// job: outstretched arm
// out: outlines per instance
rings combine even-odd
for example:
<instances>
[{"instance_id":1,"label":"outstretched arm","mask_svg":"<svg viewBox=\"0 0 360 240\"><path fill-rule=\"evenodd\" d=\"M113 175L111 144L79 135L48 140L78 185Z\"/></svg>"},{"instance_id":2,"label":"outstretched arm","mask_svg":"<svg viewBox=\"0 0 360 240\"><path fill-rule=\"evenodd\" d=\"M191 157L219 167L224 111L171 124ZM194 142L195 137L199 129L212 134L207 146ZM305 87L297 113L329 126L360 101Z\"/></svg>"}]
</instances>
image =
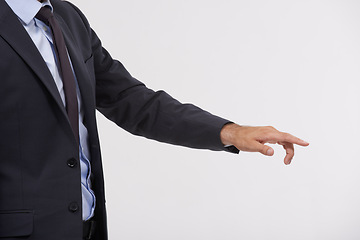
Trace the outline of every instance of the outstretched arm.
<instances>
[{"instance_id":1,"label":"outstretched arm","mask_svg":"<svg viewBox=\"0 0 360 240\"><path fill-rule=\"evenodd\" d=\"M265 155L270 156L274 155L274 150L269 146L265 145L265 143L269 143L282 145L286 152L286 155L284 159L284 164L290 164L292 159L294 155L294 144L302 146L307 146L310 144L305 141L298 138L288 133L281 132L270 126L266 127L259 127L241 126L237 124L231 123L225 125L222 129L220 134L221 140L224 145L234 145L238 149L243 151L254 152L259 152Z\"/></svg>"}]
</instances>

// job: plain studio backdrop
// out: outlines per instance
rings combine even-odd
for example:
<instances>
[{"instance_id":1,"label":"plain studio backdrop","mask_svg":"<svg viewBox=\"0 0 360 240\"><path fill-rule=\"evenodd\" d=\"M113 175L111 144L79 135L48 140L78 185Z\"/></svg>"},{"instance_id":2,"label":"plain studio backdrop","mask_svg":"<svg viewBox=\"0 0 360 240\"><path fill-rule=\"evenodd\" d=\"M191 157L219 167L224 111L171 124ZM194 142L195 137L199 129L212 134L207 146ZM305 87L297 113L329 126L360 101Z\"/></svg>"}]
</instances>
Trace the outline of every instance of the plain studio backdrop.
<instances>
[{"instance_id":1,"label":"plain studio backdrop","mask_svg":"<svg viewBox=\"0 0 360 240\"><path fill-rule=\"evenodd\" d=\"M339 240L360 239L360 149L359 145L360 123L360 2L356 0L245 0L142 0L120 1L72 0L87 16L91 24L113 57L120 60L135 77L154 90L163 89L182 102L191 102L213 113L244 125L271 125L309 141L311 145L307 148L297 147L294 161L289 167L283 164L284 150L279 146L275 146L275 155L269 158L256 153L234 154L191 149L164 144L130 135L98 114L106 183L109 230L110 239L139 240L196 240L200 239L215 240Z\"/></svg>"}]
</instances>

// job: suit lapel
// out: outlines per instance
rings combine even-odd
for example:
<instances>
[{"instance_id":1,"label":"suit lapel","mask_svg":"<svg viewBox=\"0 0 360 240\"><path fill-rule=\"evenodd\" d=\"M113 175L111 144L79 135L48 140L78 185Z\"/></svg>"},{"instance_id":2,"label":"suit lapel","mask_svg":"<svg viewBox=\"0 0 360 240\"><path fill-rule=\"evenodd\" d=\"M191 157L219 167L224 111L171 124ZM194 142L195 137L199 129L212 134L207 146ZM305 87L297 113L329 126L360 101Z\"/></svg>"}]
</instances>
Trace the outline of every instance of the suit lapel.
<instances>
[{"instance_id":1,"label":"suit lapel","mask_svg":"<svg viewBox=\"0 0 360 240\"><path fill-rule=\"evenodd\" d=\"M47 66L37 48L17 17L12 11L5 1L0 0L0 37L4 39L24 61L34 72L50 93L56 102L59 108L62 112L65 118L68 119L67 114L54 80ZM57 18L62 29L67 48L71 59L80 90L85 112L85 119L95 119L94 113L95 105L95 101L94 92L89 81L90 77L85 64L82 55L70 30L60 16L55 13L56 18ZM96 129L96 125L91 127ZM96 122L94 121L89 121L89 123ZM69 128L71 131L70 124L69 124ZM72 132L69 133L73 136Z\"/></svg>"},{"instance_id":2,"label":"suit lapel","mask_svg":"<svg viewBox=\"0 0 360 240\"><path fill-rule=\"evenodd\" d=\"M38 50L17 17L12 11L5 1L0 0L0 35L14 50L34 72L52 95L63 114L67 115L57 88L52 76L47 66Z\"/></svg>"}]
</instances>

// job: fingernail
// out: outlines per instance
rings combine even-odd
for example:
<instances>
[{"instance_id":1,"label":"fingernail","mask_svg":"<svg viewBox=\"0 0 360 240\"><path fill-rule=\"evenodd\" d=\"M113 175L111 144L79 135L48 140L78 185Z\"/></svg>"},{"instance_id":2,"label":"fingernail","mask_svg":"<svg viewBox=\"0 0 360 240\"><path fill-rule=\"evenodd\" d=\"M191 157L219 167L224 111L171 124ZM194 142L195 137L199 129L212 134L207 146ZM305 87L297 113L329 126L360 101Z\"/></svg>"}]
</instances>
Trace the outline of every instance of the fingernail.
<instances>
[{"instance_id":1,"label":"fingernail","mask_svg":"<svg viewBox=\"0 0 360 240\"><path fill-rule=\"evenodd\" d=\"M272 150L273 149L269 148L266 153L267 155L271 155L272 154Z\"/></svg>"}]
</instances>

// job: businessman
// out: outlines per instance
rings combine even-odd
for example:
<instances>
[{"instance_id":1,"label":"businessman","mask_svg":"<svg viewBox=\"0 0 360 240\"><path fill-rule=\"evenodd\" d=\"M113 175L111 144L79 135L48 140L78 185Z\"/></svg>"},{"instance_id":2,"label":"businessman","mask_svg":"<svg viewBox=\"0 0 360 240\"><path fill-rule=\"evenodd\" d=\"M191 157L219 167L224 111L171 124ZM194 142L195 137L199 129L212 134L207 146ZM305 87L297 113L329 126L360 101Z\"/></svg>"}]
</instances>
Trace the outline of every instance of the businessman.
<instances>
[{"instance_id":1,"label":"businessman","mask_svg":"<svg viewBox=\"0 0 360 240\"><path fill-rule=\"evenodd\" d=\"M274 154L274 149L264 143L276 143L282 145L286 152L284 163L289 165L294 154L294 144L308 146L306 142L289 134L278 131L272 127L250 127L240 126L227 120L213 115L191 104L182 104L162 91L155 92L149 89L141 82L131 76L120 62L111 58L110 54L103 48L99 39L80 10L70 3L57 0L46 1L28 0L0 0L0 182L0 238L6 240L20 239L43 240L77 240L86 239L107 240L107 230L103 174L95 115L96 109L112 121L131 133L160 141L194 148L233 152L244 151L258 152L270 156Z\"/></svg>"}]
</instances>

